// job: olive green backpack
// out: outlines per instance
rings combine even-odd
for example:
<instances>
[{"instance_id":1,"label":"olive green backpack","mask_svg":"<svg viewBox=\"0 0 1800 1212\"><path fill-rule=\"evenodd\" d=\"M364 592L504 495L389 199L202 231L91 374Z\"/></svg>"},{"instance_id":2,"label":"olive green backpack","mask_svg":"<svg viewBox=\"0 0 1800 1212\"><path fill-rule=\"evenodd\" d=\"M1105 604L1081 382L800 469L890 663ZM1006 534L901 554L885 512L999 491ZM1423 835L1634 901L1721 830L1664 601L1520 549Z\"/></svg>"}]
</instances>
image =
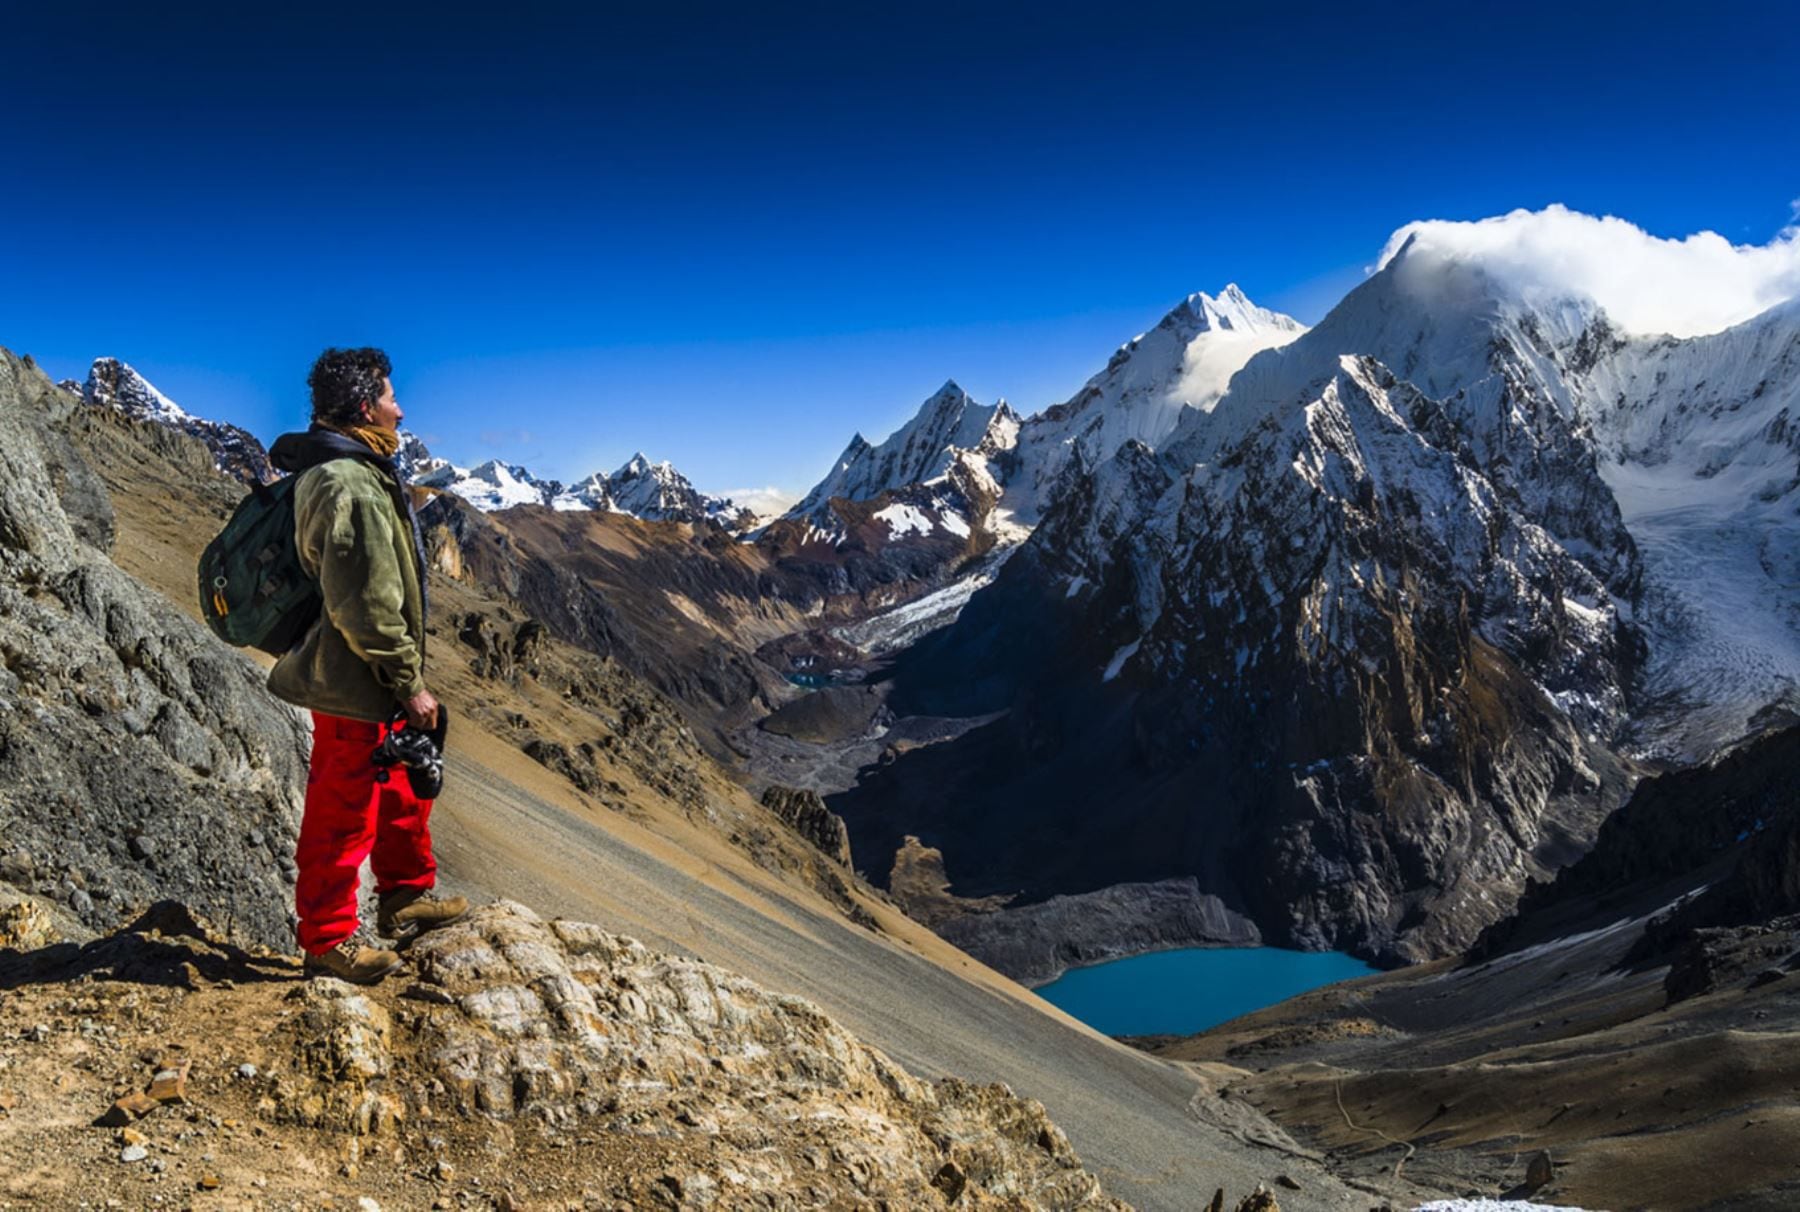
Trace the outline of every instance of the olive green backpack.
<instances>
[{"instance_id":1,"label":"olive green backpack","mask_svg":"<svg viewBox=\"0 0 1800 1212\"><path fill-rule=\"evenodd\" d=\"M204 548L198 568L200 606L206 623L217 636L233 646L252 647L279 656L297 645L323 610L319 586L302 568L296 544L293 494L298 475L288 475L270 484L255 484L218 535Z\"/></svg>"}]
</instances>

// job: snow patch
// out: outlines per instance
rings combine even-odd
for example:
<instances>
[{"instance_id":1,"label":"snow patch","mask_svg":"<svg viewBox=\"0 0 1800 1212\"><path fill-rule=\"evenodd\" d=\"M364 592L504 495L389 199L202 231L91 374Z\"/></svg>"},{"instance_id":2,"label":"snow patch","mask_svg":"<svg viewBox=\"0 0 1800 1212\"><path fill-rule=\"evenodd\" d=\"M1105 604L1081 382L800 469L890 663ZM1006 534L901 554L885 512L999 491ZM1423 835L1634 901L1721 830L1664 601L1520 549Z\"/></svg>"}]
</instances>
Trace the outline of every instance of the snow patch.
<instances>
[{"instance_id":1,"label":"snow patch","mask_svg":"<svg viewBox=\"0 0 1800 1212\"><path fill-rule=\"evenodd\" d=\"M1115 679L1129 660L1136 655L1142 645L1142 637L1121 648L1116 652L1106 667L1101 678L1102 682L1109 682Z\"/></svg>"},{"instance_id":2,"label":"snow patch","mask_svg":"<svg viewBox=\"0 0 1800 1212\"><path fill-rule=\"evenodd\" d=\"M911 533L928 534L935 527L922 511L910 505L894 503L875 513L872 517L887 524L892 538L899 538Z\"/></svg>"},{"instance_id":3,"label":"snow patch","mask_svg":"<svg viewBox=\"0 0 1800 1212\"><path fill-rule=\"evenodd\" d=\"M954 622L974 594L991 583L1003 565L1020 547L1014 544L994 550L974 571L943 588L853 625L832 629L835 637L871 655L881 655L909 646L924 635Z\"/></svg>"}]
</instances>

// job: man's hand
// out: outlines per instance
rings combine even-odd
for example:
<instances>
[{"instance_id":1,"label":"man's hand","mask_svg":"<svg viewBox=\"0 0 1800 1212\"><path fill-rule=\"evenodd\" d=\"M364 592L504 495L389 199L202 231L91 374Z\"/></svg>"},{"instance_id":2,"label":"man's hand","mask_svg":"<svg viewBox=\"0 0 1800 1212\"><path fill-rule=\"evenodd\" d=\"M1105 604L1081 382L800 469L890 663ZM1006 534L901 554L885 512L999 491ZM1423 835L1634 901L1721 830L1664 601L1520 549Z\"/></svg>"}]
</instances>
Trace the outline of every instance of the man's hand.
<instances>
[{"instance_id":1,"label":"man's hand","mask_svg":"<svg viewBox=\"0 0 1800 1212\"><path fill-rule=\"evenodd\" d=\"M422 690L417 694L401 702L409 727L423 731L430 731L437 726L439 714L439 703L429 690Z\"/></svg>"}]
</instances>

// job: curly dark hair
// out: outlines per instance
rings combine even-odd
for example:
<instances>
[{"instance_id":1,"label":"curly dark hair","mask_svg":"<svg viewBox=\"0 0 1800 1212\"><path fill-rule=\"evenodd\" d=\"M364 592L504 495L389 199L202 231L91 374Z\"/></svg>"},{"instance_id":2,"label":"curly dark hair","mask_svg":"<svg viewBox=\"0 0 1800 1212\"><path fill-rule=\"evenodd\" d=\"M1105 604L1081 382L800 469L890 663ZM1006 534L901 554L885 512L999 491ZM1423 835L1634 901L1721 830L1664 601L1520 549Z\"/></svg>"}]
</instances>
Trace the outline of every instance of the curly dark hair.
<instances>
[{"instance_id":1,"label":"curly dark hair","mask_svg":"<svg viewBox=\"0 0 1800 1212\"><path fill-rule=\"evenodd\" d=\"M312 420L335 427L362 423L362 405L378 400L382 393L382 378L391 377L392 369L388 356L380 348L365 347L351 349L327 348L315 361L307 380L311 392Z\"/></svg>"}]
</instances>

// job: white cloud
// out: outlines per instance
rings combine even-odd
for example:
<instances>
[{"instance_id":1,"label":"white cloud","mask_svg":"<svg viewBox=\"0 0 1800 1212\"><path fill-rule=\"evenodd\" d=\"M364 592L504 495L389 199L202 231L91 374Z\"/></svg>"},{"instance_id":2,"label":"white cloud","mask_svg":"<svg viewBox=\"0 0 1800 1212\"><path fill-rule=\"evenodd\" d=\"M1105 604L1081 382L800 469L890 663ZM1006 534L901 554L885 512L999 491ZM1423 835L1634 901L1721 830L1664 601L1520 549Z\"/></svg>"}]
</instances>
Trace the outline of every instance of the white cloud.
<instances>
[{"instance_id":1,"label":"white cloud","mask_svg":"<svg viewBox=\"0 0 1800 1212\"><path fill-rule=\"evenodd\" d=\"M1705 231L1678 240L1657 237L1620 218L1588 216L1559 205L1472 222L1433 220L1411 223L1394 233L1383 250L1378 268L1387 264L1409 240L1417 241L1409 254L1475 262L1525 297L1584 295L1594 300L1623 328L1633 333L1690 336L1720 331L1800 294L1800 200L1795 200L1796 221L1764 245L1734 245L1717 233Z\"/></svg>"}]
</instances>

